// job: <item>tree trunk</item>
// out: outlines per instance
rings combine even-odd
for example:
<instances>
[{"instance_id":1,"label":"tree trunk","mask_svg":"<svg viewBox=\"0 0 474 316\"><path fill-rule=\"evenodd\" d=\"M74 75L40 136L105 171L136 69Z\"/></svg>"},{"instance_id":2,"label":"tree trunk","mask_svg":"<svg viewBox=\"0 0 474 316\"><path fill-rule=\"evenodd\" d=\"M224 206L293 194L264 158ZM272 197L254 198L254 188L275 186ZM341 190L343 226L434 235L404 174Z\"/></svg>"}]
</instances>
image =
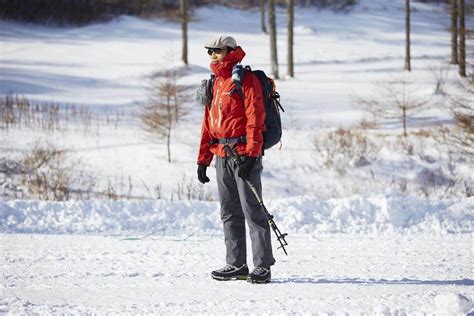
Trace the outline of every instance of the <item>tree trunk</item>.
<instances>
[{"instance_id":1,"label":"tree trunk","mask_svg":"<svg viewBox=\"0 0 474 316\"><path fill-rule=\"evenodd\" d=\"M287 5L288 15L288 53L287 58L288 70L288 74L290 77L294 77L294 70L293 49L294 39L293 35L294 17L294 0L286 0L288 1Z\"/></svg>"},{"instance_id":2,"label":"tree trunk","mask_svg":"<svg viewBox=\"0 0 474 316\"><path fill-rule=\"evenodd\" d=\"M405 65L404 69L410 71L411 71L411 63L410 44L410 0L406 0L406 48Z\"/></svg>"},{"instance_id":3,"label":"tree trunk","mask_svg":"<svg viewBox=\"0 0 474 316\"><path fill-rule=\"evenodd\" d=\"M458 12L457 1L459 0L451 0L451 64L458 64Z\"/></svg>"},{"instance_id":4,"label":"tree trunk","mask_svg":"<svg viewBox=\"0 0 474 316\"><path fill-rule=\"evenodd\" d=\"M168 162L171 163L171 156L170 143L171 143L170 139L171 133L171 129L170 129L168 134L167 137L167 150L168 158Z\"/></svg>"},{"instance_id":5,"label":"tree trunk","mask_svg":"<svg viewBox=\"0 0 474 316\"><path fill-rule=\"evenodd\" d=\"M466 43L465 45L466 38L465 15L465 4L464 0L459 0L459 19L460 25L459 23L460 30L459 37L460 35L459 44L459 73L461 77L466 77Z\"/></svg>"},{"instance_id":6,"label":"tree trunk","mask_svg":"<svg viewBox=\"0 0 474 316\"><path fill-rule=\"evenodd\" d=\"M173 117L172 110L171 99L168 95L167 100L167 124L168 124L166 133L167 141L167 148L168 162L171 163L171 154L170 145L171 141L170 138L173 125Z\"/></svg>"},{"instance_id":7,"label":"tree trunk","mask_svg":"<svg viewBox=\"0 0 474 316\"><path fill-rule=\"evenodd\" d=\"M278 69L277 46L276 22L275 11L275 1L273 0L269 0L269 14L268 12L269 17L270 39L271 61L272 72L273 74L274 79L279 79Z\"/></svg>"},{"instance_id":8,"label":"tree trunk","mask_svg":"<svg viewBox=\"0 0 474 316\"><path fill-rule=\"evenodd\" d=\"M265 20L265 0L259 0L260 8L260 19L261 29L263 33L267 34L267 32Z\"/></svg>"},{"instance_id":9,"label":"tree trunk","mask_svg":"<svg viewBox=\"0 0 474 316\"><path fill-rule=\"evenodd\" d=\"M182 37L182 60L186 66L187 64L188 66L188 38L187 34L188 12L188 0L180 0L181 21Z\"/></svg>"},{"instance_id":10,"label":"tree trunk","mask_svg":"<svg viewBox=\"0 0 474 316\"><path fill-rule=\"evenodd\" d=\"M407 120L406 109L404 106L402 109L403 131L403 134L406 139L407 136Z\"/></svg>"}]
</instances>

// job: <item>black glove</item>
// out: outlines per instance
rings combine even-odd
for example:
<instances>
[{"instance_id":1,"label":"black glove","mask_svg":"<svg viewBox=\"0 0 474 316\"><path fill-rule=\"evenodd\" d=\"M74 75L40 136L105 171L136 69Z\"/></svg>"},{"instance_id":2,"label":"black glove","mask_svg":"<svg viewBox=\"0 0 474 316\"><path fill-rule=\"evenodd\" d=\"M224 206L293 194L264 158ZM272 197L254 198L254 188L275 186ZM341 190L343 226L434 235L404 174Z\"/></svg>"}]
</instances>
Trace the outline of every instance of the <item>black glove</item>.
<instances>
[{"instance_id":1,"label":"black glove","mask_svg":"<svg viewBox=\"0 0 474 316\"><path fill-rule=\"evenodd\" d=\"M253 157L247 156L243 162L239 167L238 174L239 177L245 180L249 180L250 175L253 168L257 160L257 157Z\"/></svg>"},{"instance_id":2,"label":"black glove","mask_svg":"<svg viewBox=\"0 0 474 316\"><path fill-rule=\"evenodd\" d=\"M206 165L198 165L197 173L199 181L204 184L205 183L209 182L211 180L207 177L206 173L207 167Z\"/></svg>"}]
</instances>

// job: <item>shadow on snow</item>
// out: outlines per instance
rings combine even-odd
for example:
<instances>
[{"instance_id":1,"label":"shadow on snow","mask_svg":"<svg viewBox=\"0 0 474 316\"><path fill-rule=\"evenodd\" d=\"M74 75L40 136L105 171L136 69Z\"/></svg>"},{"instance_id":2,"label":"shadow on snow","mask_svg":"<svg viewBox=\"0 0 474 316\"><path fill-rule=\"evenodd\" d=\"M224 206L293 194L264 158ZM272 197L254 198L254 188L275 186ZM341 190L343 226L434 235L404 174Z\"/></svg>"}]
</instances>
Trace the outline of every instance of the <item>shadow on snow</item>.
<instances>
[{"instance_id":1,"label":"shadow on snow","mask_svg":"<svg viewBox=\"0 0 474 316\"><path fill-rule=\"evenodd\" d=\"M272 283L299 283L322 284L349 284L372 285L453 285L474 286L474 279L445 280L420 280L404 278L400 280L374 279L367 279L367 280L355 278L333 279L324 279L304 278L294 277L296 278L276 279L272 279Z\"/></svg>"}]
</instances>

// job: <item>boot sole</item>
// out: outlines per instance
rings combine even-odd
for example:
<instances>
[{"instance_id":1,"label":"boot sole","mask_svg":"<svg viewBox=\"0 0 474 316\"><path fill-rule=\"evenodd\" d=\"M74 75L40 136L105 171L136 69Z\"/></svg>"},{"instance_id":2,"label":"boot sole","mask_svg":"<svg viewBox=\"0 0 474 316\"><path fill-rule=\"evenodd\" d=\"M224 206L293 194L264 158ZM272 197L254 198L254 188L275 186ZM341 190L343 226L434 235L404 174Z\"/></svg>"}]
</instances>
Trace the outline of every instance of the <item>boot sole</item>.
<instances>
[{"instance_id":1,"label":"boot sole","mask_svg":"<svg viewBox=\"0 0 474 316\"><path fill-rule=\"evenodd\" d=\"M264 284L272 282L270 278L263 280L253 280L249 278L247 278L247 282L253 284Z\"/></svg>"},{"instance_id":2,"label":"boot sole","mask_svg":"<svg viewBox=\"0 0 474 316\"><path fill-rule=\"evenodd\" d=\"M228 277L222 277L211 275L212 279L220 281L226 281L243 280L247 280L247 275L236 276Z\"/></svg>"}]
</instances>

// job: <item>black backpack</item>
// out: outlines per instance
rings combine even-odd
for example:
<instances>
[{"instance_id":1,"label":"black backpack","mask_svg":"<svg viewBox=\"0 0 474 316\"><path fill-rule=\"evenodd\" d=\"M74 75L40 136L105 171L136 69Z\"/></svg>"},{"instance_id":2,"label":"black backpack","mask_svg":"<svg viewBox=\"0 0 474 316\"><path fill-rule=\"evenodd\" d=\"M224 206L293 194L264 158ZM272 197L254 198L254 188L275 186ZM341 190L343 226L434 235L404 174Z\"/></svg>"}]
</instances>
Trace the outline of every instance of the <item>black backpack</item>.
<instances>
[{"instance_id":1,"label":"black backpack","mask_svg":"<svg viewBox=\"0 0 474 316\"><path fill-rule=\"evenodd\" d=\"M264 142L263 147L264 150L269 149L281 141L282 133L282 127L280 114L280 110L284 112L284 110L280 103L280 97L279 93L275 91L275 84L273 80L266 75L264 71L260 70L253 70L248 66L244 67L240 64L233 66L232 75L232 79L236 87L230 92L231 94L236 93L243 97L242 84L242 79L246 72L252 72L260 81L262 88L265 112L266 112L265 125L266 129L263 133ZM207 95L206 99L202 101L202 95L199 97L202 104L210 105L213 92L212 90L215 78L212 74L211 79L203 81L204 86L203 87L203 94Z\"/></svg>"}]
</instances>

